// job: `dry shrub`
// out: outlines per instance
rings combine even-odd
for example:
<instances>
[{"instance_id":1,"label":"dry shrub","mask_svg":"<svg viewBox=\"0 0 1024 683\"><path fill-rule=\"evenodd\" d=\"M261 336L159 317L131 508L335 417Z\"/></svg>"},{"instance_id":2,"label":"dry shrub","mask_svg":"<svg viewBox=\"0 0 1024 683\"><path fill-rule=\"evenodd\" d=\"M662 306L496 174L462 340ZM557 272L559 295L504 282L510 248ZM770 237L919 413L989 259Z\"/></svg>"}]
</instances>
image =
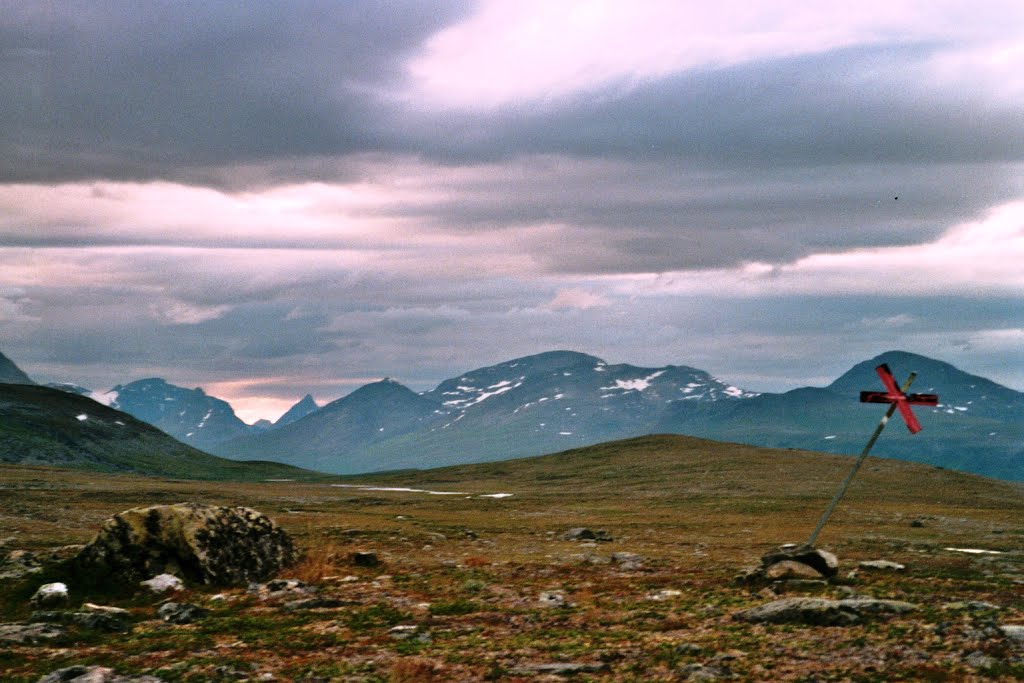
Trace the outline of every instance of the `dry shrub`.
<instances>
[{"instance_id":1,"label":"dry shrub","mask_svg":"<svg viewBox=\"0 0 1024 683\"><path fill-rule=\"evenodd\" d=\"M389 679L390 683L427 683L439 680L440 669L433 661L421 658L410 657L400 659L395 662L391 670Z\"/></svg>"},{"instance_id":2,"label":"dry shrub","mask_svg":"<svg viewBox=\"0 0 1024 683\"><path fill-rule=\"evenodd\" d=\"M346 557L346 553L335 543L325 542L305 549L300 560L292 569L288 571L288 575L309 583L320 583L325 576L335 575L339 573Z\"/></svg>"}]
</instances>

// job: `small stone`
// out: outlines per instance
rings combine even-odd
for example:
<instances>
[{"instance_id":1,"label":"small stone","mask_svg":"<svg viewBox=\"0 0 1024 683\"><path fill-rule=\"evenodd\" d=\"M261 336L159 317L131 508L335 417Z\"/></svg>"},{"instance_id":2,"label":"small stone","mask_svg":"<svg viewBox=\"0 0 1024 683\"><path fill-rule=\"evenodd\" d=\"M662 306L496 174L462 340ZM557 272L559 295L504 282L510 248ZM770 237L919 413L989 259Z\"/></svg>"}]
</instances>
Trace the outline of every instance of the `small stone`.
<instances>
[{"instance_id":1,"label":"small stone","mask_svg":"<svg viewBox=\"0 0 1024 683\"><path fill-rule=\"evenodd\" d=\"M125 616L109 614L98 612L78 611L74 612L68 611L35 611L30 618L30 622L57 623L76 626L82 628L112 633L127 632L133 628Z\"/></svg>"},{"instance_id":2,"label":"small stone","mask_svg":"<svg viewBox=\"0 0 1024 683\"><path fill-rule=\"evenodd\" d=\"M543 607L562 607L566 606L566 599L563 593L555 591L542 592L538 599L538 603Z\"/></svg>"},{"instance_id":3,"label":"small stone","mask_svg":"<svg viewBox=\"0 0 1024 683\"><path fill-rule=\"evenodd\" d=\"M999 662L994 658L987 655L980 651L974 651L967 655L964 660L968 665L976 669L986 669L991 668Z\"/></svg>"},{"instance_id":4,"label":"small stone","mask_svg":"<svg viewBox=\"0 0 1024 683\"><path fill-rule=\"evenodd\" d=\"M596 535L591 529L583 527L575 527L577 528L572 528L562 534L562 540L596 540Z\"/></svg>"},{"instance_id":5,"label":"small stone","mask_svg":"<svg viewBox=\"0 0 1024 683\"><path fill-rule=\"evenodd\" d=\"M366 551L356 551L358 552L351 553L349 558L352 565L364 567L375 567L379 565L380 561L375 553Z\"/></svg>"},{"instance_id":6,"label":"small stone","mask_svg":"<svg viewBox=\"0 0 1024 683\"><path fill-rule=\"evenodd\" d=\"M130 616L129 610L117 607L100 605L86 602L81 606L84 611L106 614L113 616L126 617Z\"/></svg>"},{"instance_id":7,"label":"small stone","mask_svg":"<svg viewBox=\"0 0 1024 683\"><path fill-rule=\"evenodd\" d=\"M515 675L523 675L544 674L568 677L583 673L599 673L607 670L609 665L602 663L575 663L565 662L563 663L547 663L525 664L514 668L509 672Z\"/></svg>"},{"instance_id":8,"label":"small stone","mask_svg":"<svg viewBox=\"0 0 1024 683\"><path fill-rule=\"evenodd\" d=\"M57 582L41 585L29 600L38 607L58 607L66 605L69 601L68 589L66 584Z\"/></svg>"},{"instance_id":9,"label":"small stone","mask_svg":"<svg viewBox=\"0 0 1024 683\"><path fill-rule=\"evenodd\" d=\"M873 570L902 571L906 569L905 565L887 560L872 560L870 561L862 561L858 563L858 568Z\"/></svg>"},{"instance_id":10,"label":"small stone","mask_svg":"<svg viewBox=\"0 0 1024 683\"><path fill-rule=\"evenodd\" d=\"M287 611L291 611L315 609L326 609L339 607L352 604L352 602L333 598L315 597L310 597L287 602L283 605L283 609Z\"/></svg>"},{"instance_id":11,"label":"small stone","mask_svg":"<svg viewBox=\"0 0 1024 683\"><path fill-rule=\"evenodd\" d=\"M1024 643L1024 625L1000 625L999 629L1005 637L1018 642Z\"/></svg>"},{"instance_id":12,"label":"small stone","mask_svg":"<svg viewBox=\"0 0 1024 683\"><path fill-rule=\"evenodd\" d=\"M664 589L653 593L648 596L648 600L659 601L665 601L682 596L682 591L675 589Z\"/></svg>"},{"instance_id":13,"label":"small stone","mask_svg":"<svg viewBox=\"0 0 1024 683\"><path fill-rule=\"evenodd\" d=\"M42 571L42 567L40 563L33 553L23 550L11 550L0 564L0 579L18 579L30 574Z\"/></svg>"},{"instance_id":14,"label":"small stone","mask_svg":"<svg viewBox=\"0 0 1024 683\"><path fill-rule=\"evenodd\" d=\"M617 552L612 554L611 559L612 563L618 565L621 569L628 570L632 570L640 568L644 559L641 555L629 552Z\"/></svg>"},{"instance_id":15,"label":"small stone","mask_svg":"<svg viewBox=\"0 0 1024 683\"><path fill-rule=\"evenodd\" d=\"M764 571L765 579L772 580L809 579L820 579L824 577L819 571L809 565L791 560L783 560L767 567Z\"/></svg>"},{"instance_id":16,"label":"small stone","mask_svg":"<svg viewBox=\"0 0 1024 683\"><path fill-rule=\"evenodd\" d=\"M398 625L391 628L388 633L393 639L400 640L406 640L415 636L418 631L418 625Z\"/></svg>"},{"instance_id":17,"label":"small stone","mask_svg":"<svg viewBox=\"0 0 1024 683\"><path fill-rule=\"evenodd\" d=\"M39 644L65 635L65 629L52 624L40 623L29 624L21 623L0 624L0 643L29 644Z\"/></svg>"},{"instance_id":18,"label":"small stone","mask_svg":"<svg viewBox=\"0 0 1024 683\"><path fill-rule=\"evenodd\" d=\"M177 624L189 624L205 617L209 614L208 610L193 604L187 603L181 603L169 602L162 605L158 610L158 615L166 622Z\"/></svg>"},{"instance_id":19,"label":"small stone","mask_svg":"<svg viewBox=\"0 0 1024 683\"><path fill-rule=\"evenodd\" d=\"M683 655L698 655L703 653L704 649L700 646L690 642L682 642L677 644L672 648L676 654Z\"/></svg>"},{"instance_id":20,"label":"small stone","mask_svg":"<svg viewBox=\"0 0 1024 683\"><path fill-rule=\"evenodd\" d=\"M311 594L316 592L317 588L309 585L298 579L275 579L263 585L255 584L255 591L250 588L251 592L263 593L267 593L269 597L277 597L292 594Z\"/></svg>"},{"instance_id":21,"label":"small stone","mask_svg":"<svg viewBox=\"0 0 1024 683\"><path fill-rule=\"evenodd\" d=\"M140 585L155 593L162 593L170 591L174 592L179 591L184 589L184 584L176 575L164 573L156 576L150 579L140 582Z\"/></svg>"},{"instance_id":22,"label":"small stone","mask_svg":"<svg viewBox=\"0 0 1024 683\"><path fill-rule=\"evenodd\" d=\"M686 681L716 681L730 677L731 673L722 667L698 663L693 663L682 667L679 671Z\"/></svg>"},{"instance_id":23,"label":"small stone","mask_svg":"<svg viewBox=\"0 0 1024 683\"><path fill-rule=\"evenodd\" d=\"M971 612L977 612L998 611L1002 607L983 601L964 601L958 602L944 603L941 608L948 611Z\"/></svg>"}]
</instances>

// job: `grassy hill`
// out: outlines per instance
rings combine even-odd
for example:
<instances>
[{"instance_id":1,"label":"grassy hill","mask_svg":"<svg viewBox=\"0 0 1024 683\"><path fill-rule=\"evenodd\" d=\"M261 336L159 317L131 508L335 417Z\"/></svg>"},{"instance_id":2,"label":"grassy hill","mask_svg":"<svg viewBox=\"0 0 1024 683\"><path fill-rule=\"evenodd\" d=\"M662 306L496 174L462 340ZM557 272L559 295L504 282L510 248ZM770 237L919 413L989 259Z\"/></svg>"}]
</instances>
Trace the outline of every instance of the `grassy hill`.
<instances>
[{"instance_id":1,"label":"grassy hill","mask_svg":"<svg viewBox=\"0 0 1024 683\"><path fill-rule=\"evenodd\" d=\"M286 465L268 462L238 462L215 457L181 443L151 425L85 397L46 387L17 384L0 384L0 468L13 463L54 465L81 468L102 472L119 472L189 478L222 479L248 479L317 477L313 473Z\"/></svg>"},{"instance_id":2,"label":"grassy hill","mask_svg":"<svg viewBox=\"0 0 1024 683\"><path fill-rule=\"evenodd\" d=\"M31 610L24 600L42 580L67 579L76 606L84 601L113 603L131 610L132 633L106 634L74 628L53 644L10 646L0 657L7 679L17 683L84 660L128 673L151 673L167 681L200 681L273 675L276 680L338 681L553 680L545 667L576 666L575 681L679 681L701 672L757 681L1019 680L1024 674L1024 649L1000 633L1003 625L1024 625L1024 487L908 462L869 459L819 541L842 561L837 582L769 588L737 584L733 576L778 544L804 540L851 463L850 457L726 444L679 436L652 436L514 461L349 477L320 482L220 482L169 480L20 465L5 467L0 512L7 546L35 550L88 540L105 517L128 507L186 500L253 507L270 515L295 537L306 557L286 574L319 587L311 602L301 593L261 599L243 589L191 588L174 599L209 608L209 616L189 627L166 624L155 613L163 597L114 598L75 593L74 577L50 575L16 586L0 584L0 621L26 620ZM907 615L850 626L755 625L735 621L734 613L781 597L812 596L840 598L851 594L910 601L919 607ZM587 544L562 538L573 526L607 530L613 541ZM859 560L887 559L907 565L901 573L858 569ZM379 566L358 566L350 558L357 551L375 553ZM987 550L989 554L969 554L955 548Z\"/></svg>"}]
</instances>

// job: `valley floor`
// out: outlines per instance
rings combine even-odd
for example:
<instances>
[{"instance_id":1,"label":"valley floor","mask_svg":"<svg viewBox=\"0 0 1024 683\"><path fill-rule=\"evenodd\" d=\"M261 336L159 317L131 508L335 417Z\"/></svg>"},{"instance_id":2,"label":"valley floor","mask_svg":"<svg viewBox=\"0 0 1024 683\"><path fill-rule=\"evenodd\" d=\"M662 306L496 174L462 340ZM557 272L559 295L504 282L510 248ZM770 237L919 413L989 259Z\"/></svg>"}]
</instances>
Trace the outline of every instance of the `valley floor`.
<instances>
[{"instance_id":1,"label":"valley floor","mask_svg":"<svg viewBox=\"0 0 1024 683\"><path fill-rule=\"evenodd\" d=\"M571 457L364 478L344 483L458 493L454 495L335 487L327 483L276 482L224 484L110 476L43 468L4 467L0 481L0 555L13 548L35 551L87 541L106 517L129 507L184 501L250 506L268 514L296 538L307 557L283 578L297 578L318 591L297 586L271 594L239 588L224 590L193 586L173 599L208 608L208 617L183 626L157 618L158 597L75 595L74 577L66 577L74 603L103 602L129 608L135 626L129 635L73 629L53 643L0 645L0 679L35 682L44 674L73 664L99 664L126 674L148 673L164 680L389 681L563 680L598 681L748 680L767 681L1019 680L1024 677L1024 641L1007 636L1002 627L1024 625L1024 496L1020 487L904 463L881 463L867 469L818 543L840 556L840 578L832 583L770 588L737 584L733 578L775 545L804 539L844 471L848 459L741 448L721 455L715 468L688 442L640 442L646 469L636 469L637 453L590 452L592 467L581 473ZM915 613L848 626L758 625L734 620L736 612L782 597L808 595L839 598L855 595L904 600L919 605ZM25 600L37 584L0 580L0 622L26 621L32 611ZM609 542L565 541L563 534L574 526L607 531ZM880 559L904 563L902 572L857 569L858 561ZM374 553L379 566L353 564L355 552ZM782 487L786 473L796 471L801 482ZM997 551L971 554L949 548Z\"/></svg>"}]
</instances>

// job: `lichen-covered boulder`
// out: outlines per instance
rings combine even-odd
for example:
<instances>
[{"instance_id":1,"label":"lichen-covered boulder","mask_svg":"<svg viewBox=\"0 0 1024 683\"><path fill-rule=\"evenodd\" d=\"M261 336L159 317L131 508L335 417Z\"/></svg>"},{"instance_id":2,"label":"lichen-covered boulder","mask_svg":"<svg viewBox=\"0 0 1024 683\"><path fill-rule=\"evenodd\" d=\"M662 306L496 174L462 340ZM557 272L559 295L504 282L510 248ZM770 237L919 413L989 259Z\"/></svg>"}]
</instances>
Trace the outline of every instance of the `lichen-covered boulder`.
<instances>
[{"instance_id":1,"label":"lichen-covered boulder","mask_svg":"<svg viewBox=\"0 0 1024 683\"><path fill-rule=\"evenodd\" d=\"M296 560L297 554L292 539L265 515L246 507L211 506L193 503L181 503L130 509L115 515L104 524L95 539L84 548L72 562L75 569L97 580L137 584L140 580L164 573L171 573L190 581L213 585L235 585L267 579Z\"/></svg>"},{"instance_id":2,"label":"lichen-covered boulder","mask_svg":"<svg viewBox=\"0 0 1024 683\"><path fill-rule=\"evenodd\" d=\"M834 600L823 598L796 597L778 600L733 614L734 619L754 623L766 623L781 624L785 623L828 626L847 626L860 623L871 618L881 618L908 613L917 609L916 605L901 601L877 599L854 599Z\"/></svg>"}]
</instances>

